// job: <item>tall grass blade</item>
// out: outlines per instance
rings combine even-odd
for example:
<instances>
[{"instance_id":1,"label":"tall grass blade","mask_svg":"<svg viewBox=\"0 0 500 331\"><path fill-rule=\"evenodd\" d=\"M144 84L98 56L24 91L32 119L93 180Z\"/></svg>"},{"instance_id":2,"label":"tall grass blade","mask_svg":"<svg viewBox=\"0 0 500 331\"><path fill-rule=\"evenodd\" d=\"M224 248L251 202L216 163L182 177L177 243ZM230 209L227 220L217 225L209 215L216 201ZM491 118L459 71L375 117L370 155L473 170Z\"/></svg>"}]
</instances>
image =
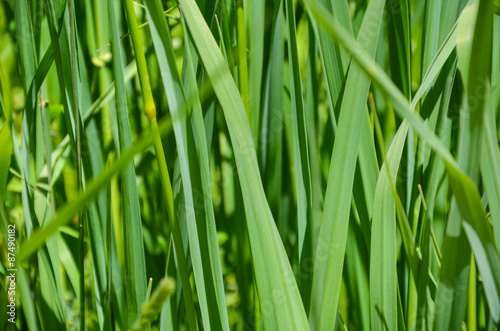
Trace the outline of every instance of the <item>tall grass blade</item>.
<instances>
[{"instance_id":1,"label":"tall grass blade","mask_svg":"<svg viewBox=\"0 0 500 331\"><path fill-rule=\"evenodd\" d=\"M145 299L147 281L146 276L145 262L140 209L139 204L134 164L129 163L124 169L120 176L121 182L121 191L123 198L123 211L124 255L125 259L124 278L124 285L126 289L126 299L127 315L125 321L128 329L138 317L140 313L140 308ZM110 30L113 58L113 69L115 84L115 100L118 124L119 142L120 149L117 151L119 155L132 147L132 143L128 113L127 99L124 81L121 51L119 41L113 1L108 0L108 9L110 25Z\"/></svg>"},{"instance_id":2,"label":"tall grass blade","mask_svg":"<svg viewBox=\"0 0 500 331\"><path fill-rule=\"evenodd\" d=\"M208 75L212 80L215 92L221 104L228 124L237 163L237 168L242 188L252 251L252 256L257 282L260 303L263 308L263 318L265 327L270 329L281 328L290 330L301 329L307 329L307 322L304 309L302 305L297 286L270 210L266 200L258 168L256 154L251 133L244 106L233 79L220 51L203 18L195 2L191 0L183 0L179 2L183 9L189 30L199 56Z\"/></svg>"},{"instance_id":3,"label":"tall grass blade","mask_svg":"<svg viewBox=\"0 0 500 331\"><path fill-rule=\"evenodd\" d=\"M293 1L286 0L285 3L288 27L288 51L291 76L290 89L292 109L294 160L295 186L297 198L298 217L298 238L299 260L302 256L305 242L307 244L310 240L305 241L306 231L310 219L312 214L312 199L311 176L308 141L307 139L306 122L303 97L302 96L302 83L300 75L300 68L298 54L298 49L296 32L295 13ZM307 248L306 251L311 251L311 248Z\"/></svg>"},{"instance_id":4,"label":"tall grass blade","mask_svg":"<svg viewBox=\"0 0 500 331\"><path fill-rule=\"evenodd\" d=\"M370 81L363 73L362 69L355 64L351 64L346 80L337 131L332 154L324 205L322 222L315 254L314 270L309 321L312 329L318 329L325 330L335 323L336 315L330 312L337 310L339 297L348 228L349 212L356 160L360 136L354 133L356 125L362 121L366 106ZM357 39L362 43L364 49L374 55L375 51L385 3L381 1L371 1Z\"/></svg>"},{"instance_id":5,"label":"tall grass blade","mask_svg":"<svg viewBox=\"0 0 500 331\"><path fill-rule=\"evenodd\" d=\"M203 188L201 175L197 166L201 163L194 147L196 145L192 126L187 113L182 111L182 105L186 103L186 98L182 82L176 66L170 35L167 25L161 13L163 12L160 2L147 0L147 12L150 19L150 26L155 49L159 57L159 64L166 93L173 119L174 130L176 137L185 204L184 205L189 237L191 256L198 295L204 323L206 329L223 330L229 329L225 307L224 289L222 279L222 273L219 268L218 257L217 237L214 219L209 216L211 206L203 202L198 205L197 196L201 193L204 201L208 191ZM205 162L202 166L208 169L208 156L205 156ZM206 138L204 132L200 132L201 137ZM210 181L205 179L205 186ZM202 141L197 141L199 147ZM208 173L205 169L205 178Z\"/></svg>"}]
</instances>

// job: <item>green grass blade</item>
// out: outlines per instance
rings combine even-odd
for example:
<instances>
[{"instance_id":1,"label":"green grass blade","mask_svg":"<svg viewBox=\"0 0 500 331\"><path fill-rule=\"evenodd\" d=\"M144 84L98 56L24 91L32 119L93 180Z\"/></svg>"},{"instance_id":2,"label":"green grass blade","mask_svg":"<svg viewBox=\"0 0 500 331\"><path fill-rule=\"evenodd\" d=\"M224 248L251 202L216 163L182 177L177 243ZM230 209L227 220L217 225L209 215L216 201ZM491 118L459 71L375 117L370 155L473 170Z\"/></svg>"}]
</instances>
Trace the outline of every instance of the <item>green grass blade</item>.
<instances>
[{"instance_id":1,"label":"green grass blade","mask_svg":"<svg viewBox=\"0 0 500 331\"><path fill-rule=\"evenodd\" d=\"M10 127L10 123L7 121L0 130L0 146L2 146L0 153L0 205L4 206L3 205L5 201L7 189L7 182L13 146L11 131Z\"/></svg>"},{"instance_id":2,"label":"green grass blade","mask_svg":"<svg viewBox=\"0 0 500 331\"><path fill-rule=\"evenodd\" d=\"M258 138L261 125L261 102L263 67L266 54L264 44L265 40L266 16L266 0L253 0L248 2L249 4L247 11L247 17L249 41L248 63L249 73L249 97L251 120L250 124L254 138ZM259 142L255 139L255 143Z\"/></svg>"},{"instance_id":3,"label":"green grass blade","mask_svg":"<svg viewBox=\"0 0 500 331\"><path fill-rule=\"evenodd\" d=\"M202 192L202 197L206 195L202 182L201 175L196 165L201 163L194 147L196 146L190 120L186 113L182 111L182 105L186 103L186 98L181 79L177 70L169 29L161 13L163 12L160 2L147 0L147 9L154 46L159 58L159 64L166 93L173 119L174 130L178 147L178 152L185 204L184 205L189 235L189 240L195 280L204 324L206 329L223 330L229 329L225 307L224 290L221 271L216 265L221 266L213 256L218 256L217 237L214 220L207 215L211 211L205 208L205 203L197 205L196 194ZM208 163L208 156L205 150L205 176L207 175ZM200 132L201 136L205 139L205 132ZM206 185L209 180L204 180ZM198 145L202 144L198 140Z\"/></svg>"},{"instance_id":4,"label":"green grass blade","mask_svg":"<svg viewBox=\"0 0 500 331\"><path fill-rule=\"evenodd\" d=\"M387 154L387 158L382 166L375 193L371 238L370 261L370 297L371 329L376 330L396 330L398 322L395 312L397 307L396 246L396 223L395 204L392 187L397 175L409 127L407 123L403 123L400 127Z\"/></svg>"},{"instance_id":5,"label":"green grass blade","mask_svg":"<svg viewBox=\"0 0 500 331\"><path fill-rule=\"evenodd\" d=\"M489 203L489 207L491 212L491 217L493 224L496 246L500 248L500 204L496 203L496 201L500 201L500 157L497 140L496 130L495 126L496 120L492 107L489 107L485 112L483 139L483 149L481 155L481 172Z\"/></svg>"},{"instance_id":6,"label":"green grass blade","mask_svg":"<svg viewBox=\"0 0 500 331\"><path fill-rule=\"evenodd\" d=\"M336 38L338 38L364 70L382 90L387 97L391 100L397 112L409 120L410 125L419 133L422 138L426 140L445 161L447 172L450 177L452 184L453 191L457 199L460 210L463 217L474 223L475 226L481 226L484 222L484 217L480 216L482 207L478 211L473 209L470 204L480 206L480 200L477 191L473 184L465 184L470 182L470 179L460 171L458 165L442 142L434 134L423 122L419 116L408 111L409 107L408 102L395 87L393 83L382 73L378 67L364 51L360 51L355 42L350 38L345 30L334 20L326 20L327 15L320 11L318 7L313 7L309 1L305 2L313 9L314 13ZM473 189L464 197L461 185L469 185L467 189ZM493 252L489 251L490 255L490 259L495 259ZM486 234L482 233L486 240L488 239Z\"/></svg>"},{"instance_id":7,"label":"green grass blade","mask_svg":"<svg viewBox=\"0 0 500 331\"><path fill-rule=\"evenodd\" d=\"M295 186L297 196L298 222L298 238L299 260L302 256L304 243L308 221L311 216L312 200L311 173L309 159L309 151L306 128L306 123L304 107L304 102L302 96L302 83L300 75L300 67L299 63L296 30L294 5L292 0L286 0L285 4L288 27L288 49L291 77L290 89L292 109L293 133Z\"/></svg>"},{"instance_id":8,"label":"green grass blade","mask_svg":"<svg viewBox=\"0 0 500 331\"><path fill-rule=\"evenodd\" d=\"M395 83L401 90L405 96L409 97L411 89L410 43L409 8L409 0L390 0L387 5L386 11L388 15L387 19L392 28L388 28L389 40L389 56L391 64L390 63L392 77Z\"/></svg>"},{"instance_id":9,"label":"green grass blade","mask_svg":"<svg viewBox=\"0 0 500 331\"><path fill-rule=\"evenodd\" d=\"M143 43L140 35L134 8L132 2L128 0L121 1L125 6L129 26L134 48L136 55L139 78L142 89L144 101L144 113L149 121L151 130L155 135L154 146L157 158L161 181L163 186L163 191L174 242L179 271L184 291L183 292L187 310L188 322L192 330L198 329L194 306L189 279L188 268L183 247L183 240L181 235L181 231L174 208L174 201L171 183L167 166L162 142L159 135L155 134L158 130L156 115L156 106L153 99L152 92L152 86L150 82L145 56L143 53ZM183 115L184 110L179 112Z\"/></svg>"},{"instance_id":10,"label":"green grass blade","mask_svg":"<svg viewBox=\"0 0 500 331\"><path fill-rule=\"evenodd\" d=\"M134 165L129 163L124 169L120 176L122 195L124 200L123 207L124 258L125 256L124 285L126 288L127 317L126 319L127 327L130 327L138 317L140 313L140 308L145 299L147 281L146 276L143 241L141 223L141 218ZM132 147L132 143L128 113L127 101L121 57L121 53L117 29L115 14L115 9L112 1L108 1L108 9L110 24L110 29L113 57L113 70L115 81L115 100L117 113L120 151L118 151L119 155Z\"/></svg>"},{"instance_id":11,"label":"green grass blade","mask_svg":"<svg viewBox=\"0 0 500 331\"><path fill-rule=\"evenodd\" d=\"M272 41L272 47L266 79L266 85L263 97L264 108L262 118L261 141L269 142L260 150L261 154L260 159L263 165L264 185L268 202L275 219L279 219L281 210L281 194L283 185L282 180L283 176L282 171L283 157L272 157L275 155L283 155L283 112L282 108L283 102L283 74L284 48L283 9L280 3L275 9L276 15Z\"/></svg>"},{"instance_id":12,"label":"green grass blade","mask_svg":"<svg viewBox=\"0 0 500 331\"><path fill-rule=\"evenodd\" d=\"M340 112L340 116L332 155L323 211L323 219L320 231L316 250L310 313L310 322L311 328L325 330L334 325L336 316L330 312L336 311L338 304L347 235L355 167L360 135L355 134L356 126L363 120L370 82L359 66L351 64L347 79ZM372 1L368 9L368 14L362 24L358 39L363 44L362 48L374 55L377 46L378 32L380 28L384 6L384 1Z\"/></svg>"},{"instance_id":13,"label":"green grass blade","mask_svg":"<svg viewBox=\"0 0 500 331\"><path fill-rule=\"evenodd\" d=\"M274 329L280 327L288 330L307 329L307 321L296 283L294 278L282 243L267 203L259 173L256 155L252 137L244 106L234 81L219 49L195 2L191 0L180 0L190 32L200 59L208 75L212 80L215 92L221 104L228 124L237 162L237 168L243 192L254 265L260 301L263 311L262 315L266 328Z\"/></svg>"}]
</instances>

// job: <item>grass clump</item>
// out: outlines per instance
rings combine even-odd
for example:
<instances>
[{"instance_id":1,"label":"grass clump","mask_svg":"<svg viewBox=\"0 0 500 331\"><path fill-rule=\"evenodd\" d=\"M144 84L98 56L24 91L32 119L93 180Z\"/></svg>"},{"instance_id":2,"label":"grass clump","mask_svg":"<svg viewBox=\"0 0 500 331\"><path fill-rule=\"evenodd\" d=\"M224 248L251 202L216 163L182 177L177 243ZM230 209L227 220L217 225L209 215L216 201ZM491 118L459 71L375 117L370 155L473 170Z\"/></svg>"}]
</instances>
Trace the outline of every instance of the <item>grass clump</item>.
<instances>
[{"instance_id":1,"label":"grass clump","mask_svg":"<svg viewBox=\"0 0 500 331\"><path fill-rule=\"evenodd\" d=\"M7 330L337 330L494 330L500 326L500 87L500 19L497 1L315 0L204 0L84 1L18 0L0 2L0 247L0 325ZM8 302L15 301L15 319L10 319ZM15 290L11 292L11 272L15 272Z\"/></svg>"}]
</instances>

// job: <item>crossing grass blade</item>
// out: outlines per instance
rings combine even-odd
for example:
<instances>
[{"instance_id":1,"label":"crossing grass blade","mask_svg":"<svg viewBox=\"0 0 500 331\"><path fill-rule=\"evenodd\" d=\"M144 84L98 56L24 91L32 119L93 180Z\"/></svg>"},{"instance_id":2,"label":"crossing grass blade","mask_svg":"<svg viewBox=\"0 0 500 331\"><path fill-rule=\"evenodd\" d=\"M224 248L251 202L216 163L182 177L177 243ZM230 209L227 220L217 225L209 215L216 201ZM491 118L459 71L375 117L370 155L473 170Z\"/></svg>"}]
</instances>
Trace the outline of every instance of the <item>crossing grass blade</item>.
<instances>
[{"instance_id":1,"label":"crossing grass blade","mask_svg":"<svg viewBox=\"0 0 500 331\"><path fill-rule=\"evenodd\" d=\"M315 254L313 282L309 321L312 329L326 330L335 323L336 315L330 312L337 311L348 228L348 224L351 201L351 192L353 187L354 173L360 136L354 133L356 125L362 121L366 106L370 81L363 73L361 68L356 65L351 64L346 80L336 135L332 154L324 205L322 222ZM374 55L381 23L384 6L384 1L372 1L369 6L357 39L362 43L362 48Z\"/></svg>"},{"instance_id":2,"label":"crossing grass blade","mask_svg":"<svg viewBox=\"0 0 500 331\"><path fill-rule=\"evenodd\" d=\"M184 0L180 2L199 57L209 77L211 77L215 92L222 106L228 124L237 163L237 168L242 187L252 252L252 259L256 275L260 304L267 306L262 316L266 328L307 329L307 321L296 283L294 278L282 243L267 203L259 173L255 149L252 139L248 137L252 137L244 106L239 93L221 53L200 13L199 9L192 0ZM277 295L281 298L278 304Z\"/></svg>"},{"instance_id":3,"label":"crossing grass blade","mask_svg":"<svg viewBox=\"0 0 500 331\"><path fill-rule=\"evenodd\" d=\"M196 164L207 169L208 161L206 156L202 165L195 148L195 139L190 117L191 112L182 112L182 105L186 103L186 97L183 85L177 69L168 27L162 15L163 10L159 1L147 1L147 9L154 46L159 58L159 63L165 90L170 107L176 139L182 182L182 190L184 194L185 220L187 222L191 255L197 291L204 324L207 329L224 330L229 330L225 305L224 291L220 267L214 219L210 216L212 207L206 202L207 190L203 187L201 175ZM200 134L203 138L198 141L198 147L202 144L206 134L201 130ZM201 194L204 202L198 206L197 195ZM205 186L210 180L205 178ZM201 124L198 117L198 126ZM198 116L202 110L198 110Z\"/></svg>"}]
</instances>

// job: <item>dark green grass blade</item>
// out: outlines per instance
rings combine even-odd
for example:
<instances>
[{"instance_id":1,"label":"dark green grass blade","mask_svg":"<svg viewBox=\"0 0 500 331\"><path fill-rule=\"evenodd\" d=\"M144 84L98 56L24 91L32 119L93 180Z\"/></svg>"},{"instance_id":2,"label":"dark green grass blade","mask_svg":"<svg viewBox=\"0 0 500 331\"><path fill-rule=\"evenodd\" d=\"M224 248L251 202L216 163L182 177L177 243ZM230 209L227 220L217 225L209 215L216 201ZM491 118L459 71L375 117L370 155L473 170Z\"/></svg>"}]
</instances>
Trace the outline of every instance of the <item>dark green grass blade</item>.
<instances>
[{"instance_id":1,"label":"dark green grass blade","mask_svg":"<svg viewBox=\"0 0 500 331\"><path fill-rule=\"evenodd\" d=\"M295 185L297 197L298 219L298 238L299 260L302 256L304 243L308 221L311 216L312 200L311 173L309 159L309 149L307 137L304 103L302 96L302 83L300 75L300 68L298 54L298 48L296 32L295 15L294 5L292 0L285 0L285 4L288 27L288 49L291 77L290 89L292 108L294 159L294 163ZM307 251L311 251L310 247Z\"/></svg>"},{"instance_id":2,"label":"dark green grass blade","mask_svg":"<svg viewBox=\"0 0 500 331\"><path fill-rule=\"evenodd\" d=\"M275 24L273 33L271 51L266 79L266 87L263 96L264 109L262 119L261 140L269 143L260 149L261 155L260 159L263 165L261 168L264 178L264 185L268 202L271 210L275 219L280 219L282 185L283 143L283 112L282 108L283 100L283 72L284 52L283 10L281 4L275 8L276 14Z\"/></svg>"}]
</instances>

